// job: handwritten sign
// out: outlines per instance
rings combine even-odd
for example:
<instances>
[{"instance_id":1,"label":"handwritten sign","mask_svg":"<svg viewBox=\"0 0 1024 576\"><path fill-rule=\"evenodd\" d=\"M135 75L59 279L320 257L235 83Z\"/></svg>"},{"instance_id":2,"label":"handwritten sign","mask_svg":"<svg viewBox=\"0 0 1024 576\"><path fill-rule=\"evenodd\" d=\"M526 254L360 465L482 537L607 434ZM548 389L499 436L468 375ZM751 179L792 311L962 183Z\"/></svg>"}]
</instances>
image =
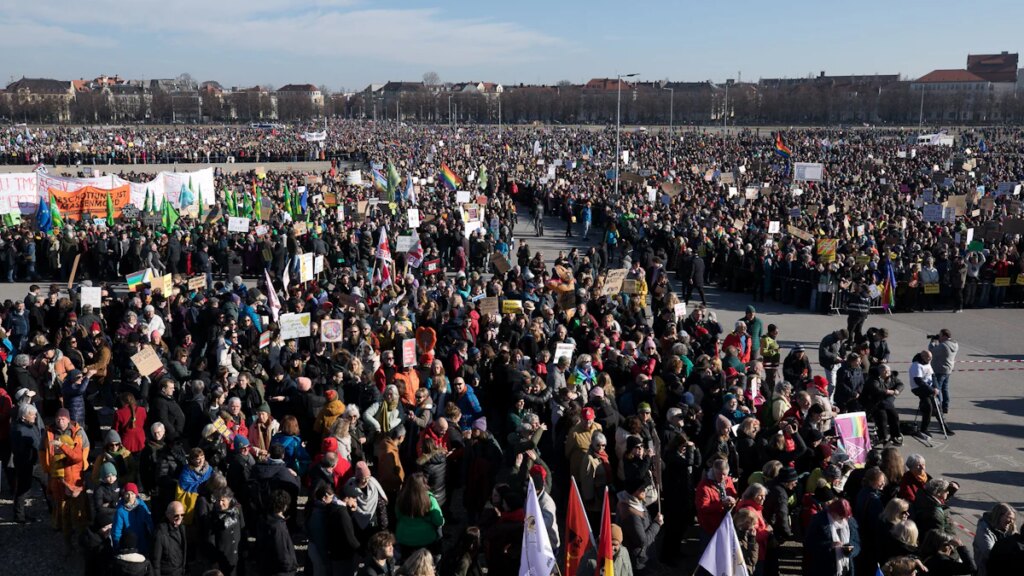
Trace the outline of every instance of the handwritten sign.
<instances>
[{"instance_id":1,"label":"handwritten sign","mask_svg":"<svg viewBox=\"0 0 1024 576\"><path fill-rule=\"evenodd\" d=\"M81 306L92 306L94 312L98 312L102 305L102 287L86 287L84 285L81 289Z\"/></svg>"},{"instance_id":2,"label":"handwritten sign","mask_svg":"<svg viewBox=\"0 0 1024 576\"><path fill-rule=\"evenodd\" d=\"M142 376L148 376L163 368L163 365L153 348L147 345L143 347L140 351L131 357L131 360Z\"/></svg>"},{"instance_id":3,"label":"handwritten sign","mask_svg":"<svg viewBox=\"0 0 1024 576\"><path fill-rule=\"evenodd\" d=\"M280 326L281 338L284 340L290 340L305 337L309 337L311 332L311 322L310 315L308 312L299 314L292 313L280 315Z\"/></svg>"},{"instance_id":4,"label":"handwritten sign","mask_svg":"<svg viewBox=\"0 0 1024 576\"><path fill-rule=\"evenodd\" d=\"M601 296L611 296L620 292L622 288L622 285L625 280L628 270L623 268L624 269L612 269L607 272L601 294Z\"/></svg>"},{"instance_id":5,"label":"handwritten sign","mask_svg":"<svg viewBox=\"0 0 1024 576\"><path fill-rule=\"evenodd\" d=\"M410 208L407 212L408 223L410 228L415 229L420 226L420 219L419 210L415 208Z\"/></svg>"},{"instance_id":6,"label":"handwritten sign","mask_svg":"<svg viewBox=\"0 0 1024 576\"><path fill-rule=\"evenodd\" d=\"M558 343L555 349L554 358L556 362L562 358L567 358L567 360L571 361L575 350L575 343Z\"/></svg>"},{"instance_id":7,"label":"handwritten sign","mask_svg":"<svg viewBox=\"0 0 1024 576\"><path fill-rule=\"evenodd\" d=\"M523 312L523 306L521 300L503 300L501 310L503 314L517 314Z\"/></svg>"},{"instance_id":8,"label":"handwritten sign","mask_svg":"<svg viewBox=\"0 0 1024 576\"><path fill-rule=\"evenodd\" d=\"M486 298L482 298L479 302L479 313L483 316L495 315L499 313L499 303L497 297L488 297Z\"/></svg>"},{"instance_id":9,"label":"handwritten sign","mask_svg":"<svg viewBox=\"0 0 1024 576\"><path fill-rule=\"evenodd\" d=\"M205 275L199 275L188 280L188 287L189 291L195 291L203 289L207 286L206 279Z\"/></svg>"},{"instance_id":10,"label":"handwritten sign","mask_svg":"<svg viewBox=\"0 0 1024 576\"><path fill-rule=\"evenodd\" d=\"M250 219L242 217L228 217L228 232L247 233L250 227Z\"/></svg>"},{"instance_id":11,"label":"handwritten sign","mask_svg":"<svg viewBox=\"0 0 1024 576\"><path fill-rule=\"evenodd\" d=\"M490 261L495 267L499 274L504 274L506 273L512 268L506 257L500 252L494 252L491 256Z\"/></svg>"}]
</instances>

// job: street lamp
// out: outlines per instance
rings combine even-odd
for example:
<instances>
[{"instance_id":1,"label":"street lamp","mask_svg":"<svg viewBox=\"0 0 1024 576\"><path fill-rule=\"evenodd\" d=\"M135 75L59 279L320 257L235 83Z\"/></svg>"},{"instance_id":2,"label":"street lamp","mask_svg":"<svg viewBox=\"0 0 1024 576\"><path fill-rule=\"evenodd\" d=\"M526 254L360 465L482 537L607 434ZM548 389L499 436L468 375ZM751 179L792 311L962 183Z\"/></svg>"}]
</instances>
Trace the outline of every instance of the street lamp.
<instances>
[{"instance_id":1,"label":"street lamp","mask_svg":"<svg viewBox=\"0 0 1024 576\"><path fill-rule=\"evenodd\" d=\"M621 157L620 144L621 112L621 84L622 78L628 78L638 76L638 73L623 74L617 75L617 102L616 125L616 144L615 167L614 194L615 201L618 199L620 163L620 155Z\"/></svg>"},{"instance_id":2,"label":"street lamp","mask_svg":"<svg viewBox=\"0 0 1024 576\"><path fill-rule=\"evenodd\" d=\"M673 131L674 125L673 105L674 103L674 88L668 87L662 87L662 90L666 90L670 92L670 104L669 143L669 169L671 169L672 163L672 149L674 137Z\"/></svg>"},{"instance_id":3,"label":"street lamp","mask_svg":"<svg viewBox=\"0 0 1024 576\"><path fill-rule=\"evenodd\" d=\"M452 124L452 98L454 95L453 93L449 93L448 96L448 102L449 122L449 126L453 125Z\"/></svg>"}]
</instances>

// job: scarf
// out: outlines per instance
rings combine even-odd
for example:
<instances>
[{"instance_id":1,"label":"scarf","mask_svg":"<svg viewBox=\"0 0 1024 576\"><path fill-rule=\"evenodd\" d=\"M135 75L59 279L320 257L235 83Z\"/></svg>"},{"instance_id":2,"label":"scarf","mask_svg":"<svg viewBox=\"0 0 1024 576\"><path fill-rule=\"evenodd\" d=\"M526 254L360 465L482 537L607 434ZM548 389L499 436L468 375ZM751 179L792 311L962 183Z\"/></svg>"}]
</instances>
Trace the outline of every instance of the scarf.
<instances>
[{"instance_id":1,"label":"scarf","mask_svg":"<svg viewBox=\"0 0 1024 576\"><path fill-rule=\"evenodd\" d=\"M830 515L830 529L833 542L843 545L849 544L850 540L850 529L847 519L837 520ZM837 574L841 574L846 573L849 569L850 563L850 559L843 551L842 547L837 547L834 551L836 559Z\"/></svg>"},{"instance_id":2,"label":"scarf","mask_svg":"<svg viewBox=\"0 0 1024 576\"><path fill-rule=\"evenodd\" d=\"M387 498L377 480L371 476L368 484L365 489L359 487L354 478L350 481L349 488L346 492L346 496L354 497L356 501L356 508L352 513L353 519L360 529L364 530L369 526L375 517L379 500L383 500L386 505Z\"/></svg>"},{"instance_id":3,"label":"scarf","mask_svg":"<svg viewBox=\"0 0 1024 576\"><path fill-rule=\"evenodd\" d=\"M602 450L603 451L596 452L595 455L601 462L605 470L606 482L611 482L614 477L612 469L607 452Z\"/></svg>"}]
</instances>

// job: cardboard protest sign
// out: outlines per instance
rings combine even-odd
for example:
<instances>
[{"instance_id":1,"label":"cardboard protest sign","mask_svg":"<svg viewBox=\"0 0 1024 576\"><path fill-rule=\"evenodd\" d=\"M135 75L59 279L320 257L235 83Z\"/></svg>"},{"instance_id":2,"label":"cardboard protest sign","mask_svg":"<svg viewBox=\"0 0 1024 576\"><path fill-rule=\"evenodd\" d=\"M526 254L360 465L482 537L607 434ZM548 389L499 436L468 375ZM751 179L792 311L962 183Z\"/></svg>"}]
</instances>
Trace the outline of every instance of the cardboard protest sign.
<instances>
[{"instance_id":1,"label":"cardboard protest sign","mask_svg":"<svg viewBox=\"0 0 1024 576\"><path fill-rule=\"evenodd\" d=\"M305 221L301 221L293 224L293 229L295 236L305 236L308 232L308 226Z\"/></svg>"},{"instance_id":2,"label":"cardboard protest sign","mask_svg":"<svg viewBox=\"0 0 1024 576\"><path fill-rule=\"evenodd\" d=\"M499 274L505 274L512 268L507 258L500 252L495 251L490 257L490 261L495 267Z\"/></svg>"},{"instance_id":3,"label":"cardboard protest sign","mask_svg":"<svg viewBox=\"0 0 1024 576\"><path fill-rule=\"evenodd\" d=\"M787 231L790 235L805 241L811 242L815 237L809 232L798 227L791 225L787 225Z\"/></svg>"},{"instance_id":4,"label":"cardboard protest sign","mask_svg":"<svg viewBox=\"0 0 1024 576\"><path fill-rule=\"evenodd\" d=\"M242 217L228 217L228 232L248 233L250 226L250 219Z\"/></svg>"},{"instance_id":5,"label":"cardboard protest sign","mask_svg":"<svg viewBox=\"0 0 1024 576\"><path fill-rule=\"evenodd\" d=\"M486 298L482 298L479 302L479 313L484 316L494 315L499 313L499 302L497 297L488 297Z\"/></svg>"},{"instance_id":6,"label":"cardboard protest sign","mask_svg":"<svg viewBox=\"0 0 1024 576\"><path fill-rule=\"evenodd\" d=\"M612 296L620 292L628 271L627 269L623 268L621 269L612 269L607 271L601 293L601 296Z\"/></svg>"},{"instance_id":7,"label":"cardboard protest sign","mask_svg":"<svg viewBox=\"0 0 1024 576\"><path fill-rule=\"evenodd\" d=\"M206 279L205 275L199 275L188 280L188 287L189 291L196 291L207 287Z\"/></svg>"},{"instance_id":8,"label":"cardboard protest sign","mask_svg":"<svg viewBox=\"0 0 1024 576\"><path fill-rule=\"evenodd\" d=\"M625 294L634 295L638 293L638 284L637 280L627 279L623 281L621 287L621 292Z\"/></svg>"},{"instance_id":9,"label":"cardboard protest sign","mask_svg":"<svg viewBox=\"0 0 1024 576\"><path fill-rule=\"evenodd\" d=\"M163 365L155 351L151 346L146 345L137 353L130 358L142 376L148 376L163 368Z\"/></svg>"}]
</instances>

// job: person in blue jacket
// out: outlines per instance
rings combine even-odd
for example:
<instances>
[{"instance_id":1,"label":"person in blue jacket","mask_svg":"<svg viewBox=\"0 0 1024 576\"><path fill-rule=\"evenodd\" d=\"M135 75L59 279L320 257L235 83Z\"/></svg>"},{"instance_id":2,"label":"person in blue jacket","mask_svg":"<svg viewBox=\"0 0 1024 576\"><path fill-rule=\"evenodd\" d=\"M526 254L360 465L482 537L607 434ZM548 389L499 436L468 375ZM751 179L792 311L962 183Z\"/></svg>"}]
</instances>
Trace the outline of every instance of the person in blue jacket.
<instances>
[{"instance_id":1,"label":"person in blue jacket","mask_svg":"<svg viewBox=\"0 0 1024 576\"><path fill-rule=\"evenodd\" d=\"M137 547L139 552L146 556L150 554L151 543L154 527L150 510L147 505L138 495L138 489L135 483L127 483L122 493L122 499L116 509L111 534L111 538L115 548L116 548L122 537L129 530L137 536Z\"/></svg>"}]
</instances>

